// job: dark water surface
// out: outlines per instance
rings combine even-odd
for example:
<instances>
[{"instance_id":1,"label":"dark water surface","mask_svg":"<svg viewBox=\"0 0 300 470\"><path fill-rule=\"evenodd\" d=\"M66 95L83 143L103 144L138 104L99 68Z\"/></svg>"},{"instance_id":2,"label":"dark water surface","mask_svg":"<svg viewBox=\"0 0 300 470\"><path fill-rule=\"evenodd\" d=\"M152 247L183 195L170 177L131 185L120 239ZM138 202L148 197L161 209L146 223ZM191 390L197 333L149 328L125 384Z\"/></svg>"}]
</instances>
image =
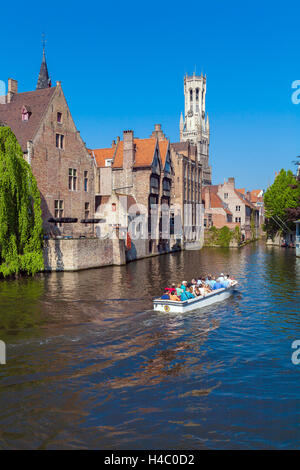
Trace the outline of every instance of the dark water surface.
<instances>
[{"instance_id":1,"label":"dark water surface","mask_svg":"<svg viewBox=\"0 0 300 470\"><path fill-rule=\"evenodd\" d=\"M73 448L136 449L237 449L262 448L295 449L300 447L300 367L291 362L291 343L300 338L300 261L292 250L256 244L237 250L211 248L162 256L139 261L123 267L111 267L74 273L55 273L28 280L0 282L0 339L7 342L7 365L0 365L0 448L50 449ZM222 271L233 275L239 280L239 291L226 302L184 314L164 314L152 311L152 297L160 294L160 288L169 282Z\"/></svg>"}]
</instances>

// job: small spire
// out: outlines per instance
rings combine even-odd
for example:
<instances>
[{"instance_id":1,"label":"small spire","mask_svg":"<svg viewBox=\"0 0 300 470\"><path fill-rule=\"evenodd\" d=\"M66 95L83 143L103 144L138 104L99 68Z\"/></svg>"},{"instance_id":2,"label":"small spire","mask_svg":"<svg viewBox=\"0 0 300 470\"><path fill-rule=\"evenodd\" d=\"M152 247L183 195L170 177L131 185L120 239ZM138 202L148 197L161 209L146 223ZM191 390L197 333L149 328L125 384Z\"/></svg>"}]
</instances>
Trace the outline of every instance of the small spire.
<instances>
[{"instance_id":1,"label":"small spire","mask_svg":"<svg viewBox=\"0 0 300 470\"><path fill-rule=\"evenodd\" d=\"M37 84L36 89L44 89L50 87L51 87L51 83L48 72L45 54L45 46L46 42L45 38L45 34L43 32L42 37L43 53L43 57Z\"/></svg>"},{"instance_id":2,"label":"small spire","mask_svg":"<svg viewBox=\"0 0 300 470\"><path fill-rule=\"evenodd\" d=\"M207 113L206 122L206 130L209 131L209 117Z\"/></svg>"},{"instance_id":3,"label":"small spire","mask_svg":"<svg viewBox=\"0 0 300 470\"><path fill-rule=\"evenodd\" d=\"M183 116L182 112L181 111L180 122L180 130L183 130L184 125Z\"/></svg>"}]
</instances>

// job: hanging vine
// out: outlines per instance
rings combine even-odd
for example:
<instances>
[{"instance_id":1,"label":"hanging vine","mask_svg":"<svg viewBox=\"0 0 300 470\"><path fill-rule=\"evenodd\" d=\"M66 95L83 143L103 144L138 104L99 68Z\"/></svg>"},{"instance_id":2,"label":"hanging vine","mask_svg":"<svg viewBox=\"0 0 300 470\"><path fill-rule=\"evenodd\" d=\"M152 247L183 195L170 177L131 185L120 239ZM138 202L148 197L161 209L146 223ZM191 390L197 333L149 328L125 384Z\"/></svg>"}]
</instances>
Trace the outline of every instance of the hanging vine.
<instances>
[{"instance_id":1,"label":"hanging vine","mask_svg":"<svg viewBox=\"0 0 300 470\"><path fill-rule=\"evenodd\" d=\"M6 127L0 127L0 273L5 276L21 273L34 274L44 268L42 247L43 239L41 205L40 194L29 164L24 160L21 148L10 128Z\"/></svg>"}]
</instances>

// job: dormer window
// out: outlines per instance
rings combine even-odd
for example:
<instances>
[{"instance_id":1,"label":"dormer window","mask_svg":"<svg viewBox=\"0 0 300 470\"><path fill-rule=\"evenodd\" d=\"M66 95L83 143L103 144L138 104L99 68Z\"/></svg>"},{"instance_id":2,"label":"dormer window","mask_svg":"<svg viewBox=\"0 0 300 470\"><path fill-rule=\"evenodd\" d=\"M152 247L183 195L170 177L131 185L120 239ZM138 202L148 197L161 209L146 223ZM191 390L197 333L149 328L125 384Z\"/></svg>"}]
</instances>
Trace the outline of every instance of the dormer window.
<instances>
[{"instance_id":1,"label":"dormer window","mask_svg":"<svg viewBox=\"0 0 300 470\"><path fill-rule=\"evenodd\" d=\"M22 121L26 121L25 122L29 120L31 113L30 108L25 106L23 106L22 109Z\"/></svg>"}]
</instances>

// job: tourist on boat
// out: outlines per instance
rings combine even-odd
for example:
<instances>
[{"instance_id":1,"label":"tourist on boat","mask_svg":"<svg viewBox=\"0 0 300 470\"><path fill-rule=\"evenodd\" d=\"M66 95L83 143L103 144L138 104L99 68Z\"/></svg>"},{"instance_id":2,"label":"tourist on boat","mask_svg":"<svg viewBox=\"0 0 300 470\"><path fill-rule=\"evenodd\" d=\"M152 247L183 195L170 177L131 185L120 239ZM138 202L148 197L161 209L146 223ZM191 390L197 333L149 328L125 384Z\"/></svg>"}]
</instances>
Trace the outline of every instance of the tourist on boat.
<instances>
[{"instance_id":1,"label":"tourist on boat","mask_svg":"<svg viewBox=\"0 0 300 470\"><path fill-rule=\"evenodd\" d=\"M219 283L219 280L217 280L214 286L213 290L217 290L222 288L223 287L220 281Z\"/></svg>"},{"instance_id":2,"label":"tourist on boat","mask_svg":"<svg viewBox=\"0 0 300 470\"><path fill-rule=\"evenodd\" d=\"M165 291L168 293L176 293L176 287L175 283L172 283L171 287L165 287Z\"/></svg>"},{"instance_id":3,"label":"tourist on boat","mask_svg":"<svg viewBox=\"0 0 300 470\"><path fill-rule=\"evenodd\" d=\"M164 293L161 297L161 299L165 300L169 300L170 299L170 295L166 293Z\"/></svg>"},{"instance_id":4,"label":"tourist on boat","mask_svg":"<svg viewBox=\"0 0 300 470\"><path fill-rule=\"evenodd\" d=\"M183 292L183 289L181 288L181 284L178 284L176 288L176 293L180 298L180 296Z\"/></svg>"},{"instance_id":5,"label":"tourist on boat","mask_svg":"<svg viewBox=\"0 0 300 470\"><path fill-rule=\"evenodd\" d=\"M171 301L172 300L175 301L179 301L181 300L179 296L175 293L170 293L169 297Z\"/></svg>"},{"instance_id":6,"label":"tourist on boat","mask_svg":"<svg viewBox=\"0 0 300 470\"><path fill-rule=\"evenodd\" d=\"M194 298L195 298L195 295L194 295L192 287L186 289L186 294L189 299Z\"/></svg>"},{"instance_id":7,"label":"tourist on boat","mask_svg":"<svg viewBox=\"0 0 300 470\"><path fill-rule=\"evenodd\" d=\"M217 282L222 283L225 279L224 280L224 275L222 272L218 278L217 277Z\"/></svg>"},{"instance_id":8,"label":"tourist on boat","mask_svg":"<svg viewBox=\"0 0 300 470\"><path fill-rule=\"evenodd\" d=\"M180 300L183 301L188 300L189 298L187 295L187 294L186 290L183 290L180 296Z\"/></svg>"},{"instance_id":9,"label":"tourist on boat","mask_svg":"<svg viewBox=\"0 0 300 470\"><path fill-rule=\"evenodd\" d=\"M188 285L187 281L182 281L180 288L181 288L184 292L187 287L187 283Z\"/></svg>"},{"instance_id":10,"label":"tourist on boat","mask_svg":"<svg viewBox=\"0 0 300 470\"><path fill-rule=\"evenodd\" d=\"M216 282L213 276L208 276L207 285L211 288L209 289L213 290L216 283Z\"/></svg>"},{"instance_id":11,"label":"tourist on boat","mask_svg":"<svg viewBox=\"0 0 300 470\"><path fill-rule=\"evenodd\" d=\"M201 296L201 294L200 290L198 286L196 286L194 290L194 295L197 297Z\"/></svg>"},{"instance_id":12,"label":"tourist on boat","mask_svg":"<svg viewBox=\"0 0 300 470\"><path fill-rule=\"evenodd\" d=\"M180 296L180 299L183 300L187 300L191 298L194 298L194 296L191 291L190 293L190 288L188 286L188 282L186 281L182 281L182 283L181 288L183 292L182 293Z\"/></svg>"}]
</instances>

